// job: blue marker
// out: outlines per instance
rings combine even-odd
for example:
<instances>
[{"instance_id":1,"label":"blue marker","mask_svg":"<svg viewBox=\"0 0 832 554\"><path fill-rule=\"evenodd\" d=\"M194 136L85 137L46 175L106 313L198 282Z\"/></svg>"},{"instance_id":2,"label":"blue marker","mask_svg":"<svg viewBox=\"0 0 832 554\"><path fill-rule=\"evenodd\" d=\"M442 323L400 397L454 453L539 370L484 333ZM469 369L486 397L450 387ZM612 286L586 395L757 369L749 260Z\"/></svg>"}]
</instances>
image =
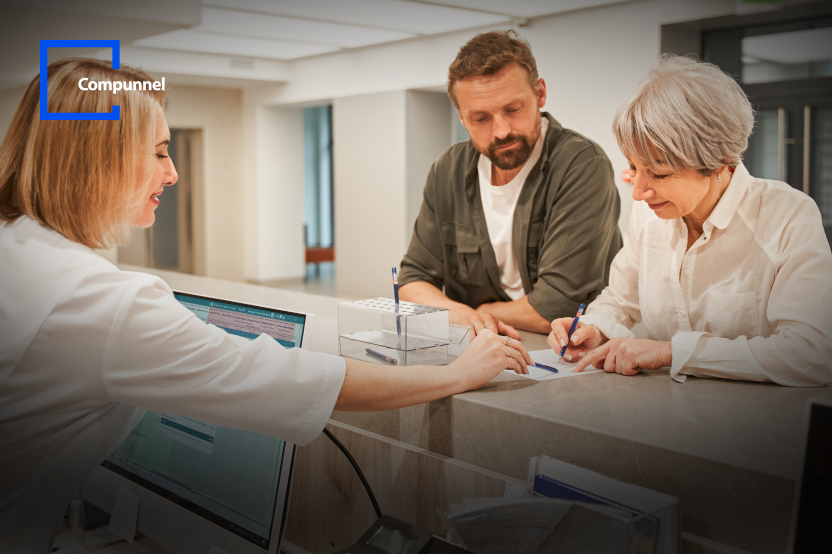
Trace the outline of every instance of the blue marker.
<instances>
[{"instance_id":1,"label":"blue marker","mask_svg":"<svg viewBox=\"0 0 832 554\"><path fill-rule=\"evenodd\" d=\"M397 271L395 267L392 268L393 284L394 291L395 309L395 313L398 314L399 312L399 299L397 279ZM400 342L401 336L401 329L400 316L396 314L397 331Z\"/></svg>"},{"instance_id":2,"label":"blue marker","mask_svg":"<svg viewBox=\"0 0 832 554\"><path fill-rule=\"evenodd\" d=\"M383 354L369 348L366 348L366 352L370 355L391 364L396 364L398 363L397 359Z\"/></svg>"},{"instance_id":3,"label":"blue marker","mask_svg":"<svg viewBox=\"0 0 832 554\"><path fill-rule=\"evenodd\" d=\"M577 313L574 319L568 335L566 343L563 347L560 353L561 358L563 357L567 349L570 340L572 335L577 327L578 321L584 310L585 306L583 303L581 303Z\"/></svg>"}]
</instances>

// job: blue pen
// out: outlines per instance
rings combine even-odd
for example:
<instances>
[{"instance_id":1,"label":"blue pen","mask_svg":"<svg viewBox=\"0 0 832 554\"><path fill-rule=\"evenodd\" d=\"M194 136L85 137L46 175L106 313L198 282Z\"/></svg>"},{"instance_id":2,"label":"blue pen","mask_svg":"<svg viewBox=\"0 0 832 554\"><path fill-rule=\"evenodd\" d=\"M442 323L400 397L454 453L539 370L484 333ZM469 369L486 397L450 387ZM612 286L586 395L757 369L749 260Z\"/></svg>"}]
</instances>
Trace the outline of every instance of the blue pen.
<instances>
[{"instance_id":1,"label":"blue pen","mask_svg":"<svg viewBox=\"0 0 832 554\"><path fill-rule=\"evenodd\" d=\"M392 364L396 364L398 363L397 359L383 354L379 352L373 350L369 348L366 348L366 352L372 356Z\"/></svg>"},{"instance_id":2,"label":"blue pen","mask_svg":"<svg viewBox=\"0 0 832 554\"><path fill-rule=\"evenodd\" d=\"M552 372L557 373L560 371L556 368L539 363L535 362L536 363L530 364L532 367L536 367L542 369Z\"/></svg>"},{"instance_id":3,"label":"blue pen","mask_svg":"<svg viewBox=\"0 0 832 554\"><path fill-rule=\"evenodd\" d=\"M577 313L574 319L572 325L568 334L566 345L564 345L560 353L560 356L563 357L567 349L570 340L572 335L577 327L578 321L584 310L585 306L583 303L581 303Z\"/></svg>"},{"instance_id":4,"label":"blue pen","mask_svg":"<svg viewBox=\"0 0 832 554\"><path fill-rule=\"evenodd\" d=\"M394 291L395 309L395 313L398 314L399 312L399 299L397 279L397 272L396 267L392 268L393 284ZM397 331L400 341L401 337L401 328L400 317L396 314Z\"/></svg>"}]
</instances>

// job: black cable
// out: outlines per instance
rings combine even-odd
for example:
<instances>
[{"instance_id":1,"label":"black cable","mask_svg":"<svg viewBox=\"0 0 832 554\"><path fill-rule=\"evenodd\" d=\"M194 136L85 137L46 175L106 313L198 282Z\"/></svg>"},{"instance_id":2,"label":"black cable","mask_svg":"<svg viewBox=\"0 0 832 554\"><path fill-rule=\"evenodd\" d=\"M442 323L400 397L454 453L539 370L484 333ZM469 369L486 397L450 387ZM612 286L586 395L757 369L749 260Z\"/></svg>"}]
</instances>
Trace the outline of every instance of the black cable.
<instances>
[{"instance_id":1,"label":"black cable","mask_svg":"<svg viewBox=\"0 0 832 554\"><path fill-rule=\"evenodd\" d=\"M338 439L326 428L324 428L323 432L341 451L344 454L355 470L370 498L374 509L378 518L382 518L382 513L374 495L369 485L357 463L348 451Z\"/></svg>"}]
</instances>

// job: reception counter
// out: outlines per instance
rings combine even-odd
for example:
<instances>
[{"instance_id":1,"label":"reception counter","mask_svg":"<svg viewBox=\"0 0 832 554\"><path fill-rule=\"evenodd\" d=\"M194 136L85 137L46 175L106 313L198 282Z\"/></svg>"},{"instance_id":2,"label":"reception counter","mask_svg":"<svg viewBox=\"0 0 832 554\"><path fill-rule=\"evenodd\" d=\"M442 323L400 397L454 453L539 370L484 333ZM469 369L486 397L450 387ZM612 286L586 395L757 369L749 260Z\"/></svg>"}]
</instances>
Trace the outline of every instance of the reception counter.
<instances>
[{"instance_id":1,"label":"reception counter","mask_svg":"<svg viewBox=\"0 0 832 554\"><path fill-rule=\"evenodd\" d=\"M414 407L378 413L333 413L329 427L355 456L377 496L383 512L444 534L436 509L469 497L502 496L506 484L524 482L530 457L545 454L618 479L674 495L682 501L685 552L730 552L781 553L786 551L797 479L801 469L803 429L806 400L811 397L832 398L831 388L796 389L775 385L691 378L684 383L673 382L665 369L631 377L602 373L537 382L507 372L479 390ZM376 519L370 504L351 468L324 436L299 450L286 534L286 539L313 553L335 551L352 543ZM316 314L312 324L312 350L338 354L337 317L338 299L153 270L175 290L179 290ZM546 348L545 336L523 333L523 344L530 350ZM124 270L144 270L123 265Z\"/></svg>"}]
</instances>

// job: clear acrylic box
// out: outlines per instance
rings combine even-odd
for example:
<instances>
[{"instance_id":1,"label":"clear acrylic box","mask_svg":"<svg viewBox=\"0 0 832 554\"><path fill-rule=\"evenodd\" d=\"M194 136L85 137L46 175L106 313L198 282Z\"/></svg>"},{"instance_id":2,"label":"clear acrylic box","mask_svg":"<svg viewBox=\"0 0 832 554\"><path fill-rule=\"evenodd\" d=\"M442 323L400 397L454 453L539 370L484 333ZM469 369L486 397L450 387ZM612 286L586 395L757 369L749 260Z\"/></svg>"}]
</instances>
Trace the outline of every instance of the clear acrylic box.
<instances>
[{"instance_id":1,"label":"clear acrylic box","mask_svg":"<svg viewBox=\"0 0 832 554\"><path fill-rule=\"evenodd\" d=\"M450 325L450 312L446 309L405 302L401 302L397 314L394 301L386 297L342 303L339 307L338 323L339 329L339 353L343 356L378 363L392 363L393 359L397 365L443 365L451 362L467 345L468 337L467 328L460 329ZM391 361L386 361L383 357L388 357Z\"/></svg>"}]
</instances>

